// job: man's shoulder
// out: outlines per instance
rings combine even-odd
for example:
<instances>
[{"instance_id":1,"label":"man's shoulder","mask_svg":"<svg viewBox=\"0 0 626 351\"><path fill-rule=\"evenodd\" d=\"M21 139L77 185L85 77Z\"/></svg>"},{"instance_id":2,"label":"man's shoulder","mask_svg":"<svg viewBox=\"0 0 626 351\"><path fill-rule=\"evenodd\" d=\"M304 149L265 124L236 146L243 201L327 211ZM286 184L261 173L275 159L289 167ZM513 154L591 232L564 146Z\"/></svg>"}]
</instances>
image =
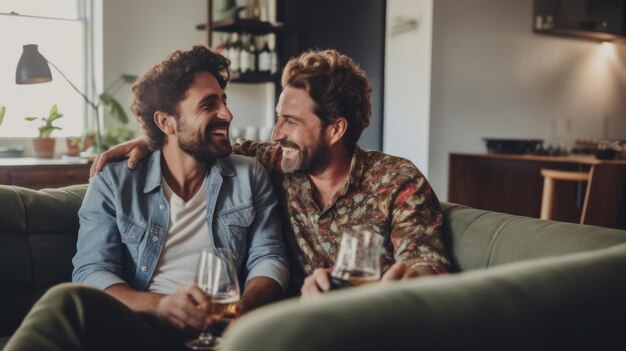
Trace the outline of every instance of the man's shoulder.
<instances>
[{"instance_id":1,"label":"man's shoulder","mask_svg":"<svg viewBox=\"0 0 626 351\"><path fill-rule=\"evenodd\" d=\"M111 175L112 176L122 177L127 176L134 176L142 174L148 171L149 166L151 158L155 156L151 153L149 156L142 159L137 162L136 166L132 169L128 167L128 160L126 159L121 160L108 163L103 167L103 172Z\"/></svg>"},{"instance_id":2,"label":"man's shoulder","mask_svg":"<svg viewBox=\"0 0 626 351\"><path fill-rule=\"evenodd\" d=\"M368 172L383 172L389 176L397 175L398 176L408 176L412 177L419 176L423 176L422 174L412 161L408 159L374 150L362 150L365 170Z\"/></svg>"},{"instance_id":3,"label":"man's shoulder","mask_svg":"<svg viewBox=\"0 0 626 351\"><path fill-rule=\"evenodd\" d=\"M96 175L97 178L115 188L125 188L124 184L134 184L135 187L143 188L148 180L148 178L152 179L157 176L150 177L150 167L153 166L151 161L149 161L155 157L152 152L149 156L142 159L137 162L136 166L132 169L128 168L128 163L126 159L108 163L104 166L103 170ZM160 171L158 172L158 178L160 181Z\"/></svg>"}]
</instances>

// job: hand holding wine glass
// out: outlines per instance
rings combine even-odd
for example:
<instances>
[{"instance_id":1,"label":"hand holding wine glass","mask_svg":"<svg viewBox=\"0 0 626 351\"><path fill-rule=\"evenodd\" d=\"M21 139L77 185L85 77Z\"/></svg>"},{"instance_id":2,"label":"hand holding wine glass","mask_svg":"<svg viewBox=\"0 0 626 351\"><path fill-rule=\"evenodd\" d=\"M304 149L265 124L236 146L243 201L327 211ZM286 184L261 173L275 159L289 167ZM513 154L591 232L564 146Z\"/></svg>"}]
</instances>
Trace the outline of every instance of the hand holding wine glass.
<instances>
[{"instance_id":1,"label":"hand holding wine glass","mask_svg":"<svg viewBox=\"0 0 626 351\"><path fill-rule=\"evenodd\" d=\"M209 312L213 323L216 323L226 316L231 316L236 315L236 311L240 296L239 286L237 277L230 250L220 248L212 250L202 250L199 255L196 273L196 283L201 290L206 294L210 301ZM216 348L219 344L219 338L210 334L210 330L206 329L195 339L191 340L186 343L187 347L194 350L211 350Z\"/></svg>"}]
</instances>

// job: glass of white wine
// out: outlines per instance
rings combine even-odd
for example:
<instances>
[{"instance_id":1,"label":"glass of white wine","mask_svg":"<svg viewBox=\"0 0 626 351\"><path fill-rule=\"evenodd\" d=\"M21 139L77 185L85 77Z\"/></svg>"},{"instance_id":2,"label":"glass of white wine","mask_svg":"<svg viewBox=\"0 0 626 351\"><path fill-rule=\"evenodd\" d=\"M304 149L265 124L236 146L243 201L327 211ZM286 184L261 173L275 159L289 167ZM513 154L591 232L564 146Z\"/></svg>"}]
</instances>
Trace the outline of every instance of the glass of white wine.
<instances>
[{"instance_id":1,"label":"glass of white wine","mask_svg":"<svg viewBox=\"0 0 626 351\"><path fill-rule=\"evenodd\" d=\"M377 282L381 276L380 259L383 240L382 236L373 232L356 228L343 234L335 266L331 272L331 281L333 289L338 288L363 285Z\"/></svg>"},{"instance_id":2,"label":"glass of white wine","mask_svg":"<svg viewBox=\"0 0 626 351\"><path fill-rule=\"evenodd\" d=\"M210 301L210 308L211 320L215 323L219 322L222 318L236 315L236 307L240 298L239 286L231 251L227 249L220 248L216 249L205 249L201 251L198 259L195 282L204 292L208 297ZM187 347L194 350L214 350L219 345L220 339L211 334L207 327L196 339L191 340L186 343Z\"/></svg>"}]
</instances>

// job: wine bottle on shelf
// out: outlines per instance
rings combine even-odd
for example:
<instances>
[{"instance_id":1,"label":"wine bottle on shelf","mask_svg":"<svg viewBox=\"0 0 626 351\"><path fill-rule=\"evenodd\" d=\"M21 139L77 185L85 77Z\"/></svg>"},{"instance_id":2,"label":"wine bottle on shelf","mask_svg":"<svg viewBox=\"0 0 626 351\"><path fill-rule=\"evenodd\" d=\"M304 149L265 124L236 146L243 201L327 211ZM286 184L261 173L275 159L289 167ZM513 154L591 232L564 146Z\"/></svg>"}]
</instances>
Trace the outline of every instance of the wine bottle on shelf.
<instances>
[{"instance_id":1,"label":"wine bottle on shelf","mask_svg":"<svg viewBox=\"0 0 626 351\"><path fill-rule=\"evenodd\" d=\"M242 47L240 53L240 71L242 74L249 73L250 69L250 42L249 37L248 35L247 37L245 33L242 36Z\"/></svg>"},{"instance_id":2,"label":"wine bottle on shelf","mask_svg":"<svg viewBox=\"0 0 626 351\"><path fill-rule=\"evenodd\" d=\"M257 55L256 48L254 44L254 38L251 34L249 40L249 45L248 50L249 48L249 53L248 60L249 60L248 64L250 71L256 73L257 71Z\"/></svg>"},{"instance_id":3,"label":"wine bottle on shelf","mask_svg":"<svg viewBox=\"0 0 626 351\"><path fill-rule=\"evenodd\" d=\"M229 50L231 45L229 36L226 36L226 40L224 41L215 48L215 51L219 54L230 60L229 55Z\"/></svg>"},{"instance_id":4,"label":"wine bottle on shelf","mask_svg":"<svg viewBox=\"0 0 626 351\"><path fill-rule=\"evenodd\" d=\"M261 16L261 10L259 0L253 0L252 3L252 18L255 20L260 20Z\"/></svg>"},{"instance_id":5,"label":"wine bottle on shelf","mask_svg":"<svg viewBox=\"0 0 626 351\"><path fill-rule=\"evenodd\" d=\"M277 56L275 41L270 50L270 72L272 75L277 73L278 71L278 64L279 66L278 59L278 54Z\"/></svg>"},{"instance_id":6,"label":"wine bottle on shelf","mask_svg":"<svg viewBox=\"0 0 626 351\"><path fill-rule=\"evenodd\" d=\"M267 38L264 38L264 42L262 48L259 53L258 56L258 71L263 74L267 74L269 75L271 70L270 59L270 52Z\"/></svg>"},{"instance_id":7,"label":"wine bottle on shelf","mask_svg":"<svg viewBox=\"0 0 626 351\"><path fill-rule=\"evenodd\" d=\"M232 73L240 73L240 65L241 43L237 33L233 33L233 40L232 44L229 49L228 53L228 57L231 62L230 68Z\"/></svg>"}]
</instances>

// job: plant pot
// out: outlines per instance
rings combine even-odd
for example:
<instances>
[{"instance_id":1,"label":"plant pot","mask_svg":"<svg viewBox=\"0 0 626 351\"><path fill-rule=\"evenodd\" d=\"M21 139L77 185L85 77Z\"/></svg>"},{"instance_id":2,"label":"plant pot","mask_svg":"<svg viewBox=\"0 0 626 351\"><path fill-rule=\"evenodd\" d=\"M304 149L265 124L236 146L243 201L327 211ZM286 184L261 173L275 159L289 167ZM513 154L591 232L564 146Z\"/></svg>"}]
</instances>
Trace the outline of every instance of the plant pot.
<instances>
[{"instance_id":1,"label":"plant pot","mask_svg":"<svg viewBox=\"0 0 626 351\"><path fill-rule=\"evenodd\" d=\"M69 156L76 157L80 155L80 138L72 137L68 138L66 138L67 150L67 155Z\"/></svg>"},{"instance_id":2,"label":"plant pot","mask_svg":"<svg viewBox=\"0 0 626 351\"><path fill-rule=\"evenodd\" d=\"M33 144L35 156L39 158L52 158L54 155L55 144L56 140L53 138L37 138L33 140Z\"/></svg>"}]
</instances>

